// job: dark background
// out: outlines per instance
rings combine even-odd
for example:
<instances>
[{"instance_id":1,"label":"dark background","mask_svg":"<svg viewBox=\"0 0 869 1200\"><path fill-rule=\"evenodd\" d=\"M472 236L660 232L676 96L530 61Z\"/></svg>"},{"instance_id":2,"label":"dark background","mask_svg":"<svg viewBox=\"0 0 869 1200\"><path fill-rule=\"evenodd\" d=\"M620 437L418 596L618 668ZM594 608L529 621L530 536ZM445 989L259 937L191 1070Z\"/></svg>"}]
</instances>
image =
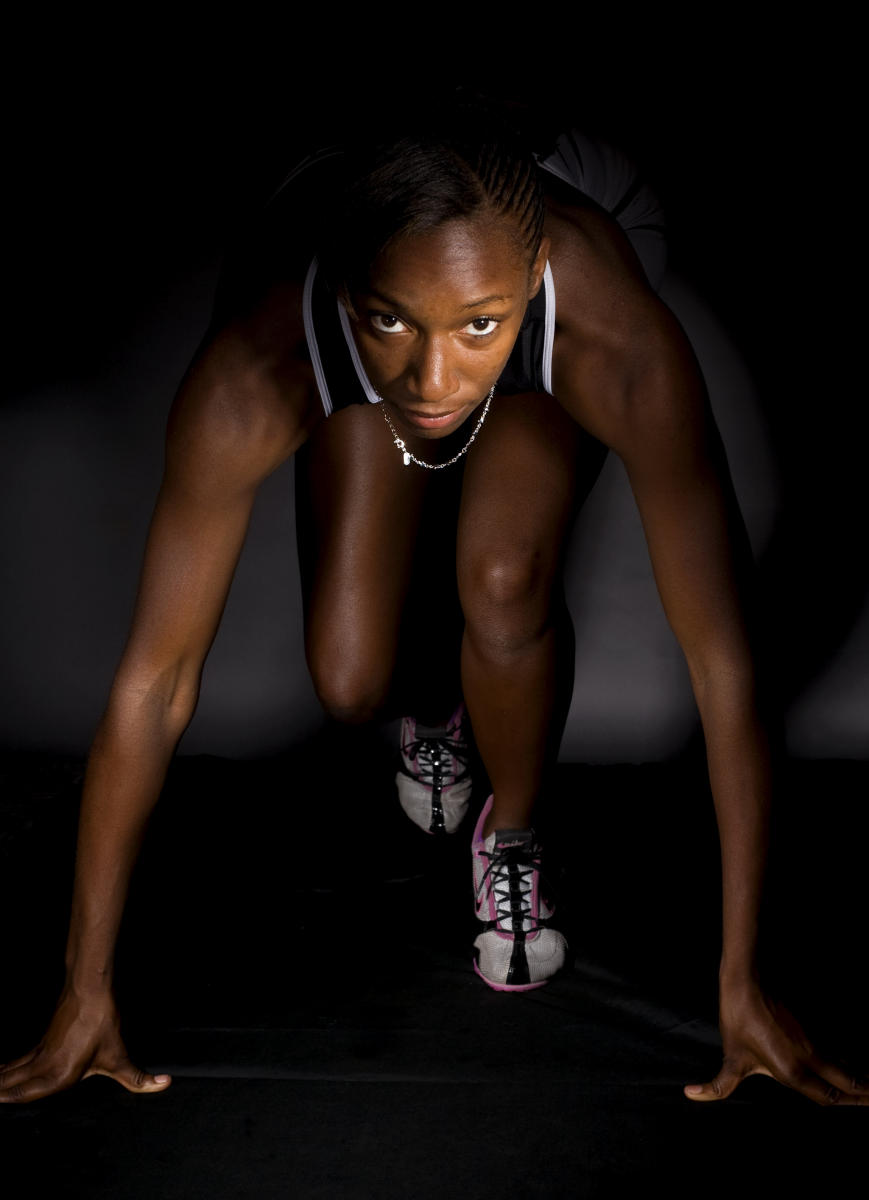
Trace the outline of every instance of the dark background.
<instances>
[{"instance_id":1,"label":"dark background","mask_svg":"<svg viewBox=\"0 0 869 1200\"><path fill-rule=\"evenodd\" d=\"M635 158L664 201L671 231L672 269L663 293L692 336L708 381L757 557L766 616L765 643L794 754L818 757L865 757L867 643L862 452L856 432L861 404L850 330L853 230L860 219L855 169L856 138L841 38L826 28L793 26L761 41L730 20L695 28L641 30L605 39L584 26L581 43L560 49L479 42L480 57L390 51L374 37L348 49L248 22L217 45L207 30L186 38L144 24L135 37L76 25L47 44L33 28L15 40L7 229L7 403L3 411L4 573L2 634L7 696L0 732L5 745L83 753L98 717L126 631L150 508L159 479L164 421L172 394L204 330L223 245L301 151L356 119L387 124L396 108L462 81L535 106L543 120L572 123L617 143ZM576 529L567 586L578 629L576 693L562 756L585 761L646 761L676 755L697 725L682 659L660 612L636 515L619 464L611 460ZM289 464L265 484L220 636L207 666L201 706L181 750L249 756L278 750L303 739L320 721L303 663L292 515L292 468Z\"/></svg>"},{"instance_id":2,"label":"dark background","mask_svg":"<svg viewBox=\"0 0 869 1200\"><path fill-rule=\"evenodd\" d=\"M862 345L851 314L863 214L857 167L863 163L845 50L857 33L820 18L764 31L728 6L688 19L621 11L604 31L576 6L563 26L499 9L365 10L365 37L333 11L316 34L245 11L211 15L197 30L134 8L100 22L43 12L7 28L6 402L2 414L4 691L0 876L6 964L0 1058L21 1054L41 1036L59 988L82 761L126 633L172 394L204 329L224 242L303 145L355 115L376 121L457 80L528 100L626 148L659 191L669 216L674 267L664 293L689 331L707 378L758 561L767 654L785 718L789 754L775 830L766 968L825 1052L865 1068L865 760L866 755L867 669ZM563 977L528 997L499 997L472 976L466 835L434 847L390 805L392 763L375 746L352 757L324 737L303 664L289 466L265 484L199 706L155 817L129 902L117 973L126 1038L137 1062L176 1077L167 1096L133 1098L103 1079L4 1115L4 1177L68 1196L534 1197L625 1196L655 1178L682 1192L730 1195L747 1181L851 1183L861 1113L824 1113L767 1080L750 1080L724 1105L691 1106L680 1088L717 1070L718 848L684 667L656 600L639 526L617 462L609 462L577 525L567 584L577 626L577 690L551 806L563 866L561 913L574 955ZM385 38L421 15L396 54Z\"/></svg>"}]
</instances>

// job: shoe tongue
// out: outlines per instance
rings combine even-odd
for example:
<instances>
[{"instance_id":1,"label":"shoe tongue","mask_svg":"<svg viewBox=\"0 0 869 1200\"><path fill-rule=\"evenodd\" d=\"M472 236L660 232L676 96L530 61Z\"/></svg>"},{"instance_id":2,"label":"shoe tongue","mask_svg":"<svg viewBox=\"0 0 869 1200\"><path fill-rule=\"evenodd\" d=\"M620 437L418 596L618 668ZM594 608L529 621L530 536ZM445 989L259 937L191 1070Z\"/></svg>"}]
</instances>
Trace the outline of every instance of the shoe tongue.
<instances>
[{"instance_id":1,"label":"shoe tongue","mask_svg":"<svg viewBox=\"0 0 869 1200\"><path fill-rule=\"evenodd\" d=\"M494 831L495 846L505 847L509 847L522 845L532 841L534 836L532 829L502 829Z\"/></svg>"},{"instance_id":2,"label":"shoe tongue","mask_svg":"<svg viewBox=\"0 0 869 1200\"><path fill-rule=\"evenodd\" d=\"M417 722L415 729L417 739L434 738L445 738L448 734L448 726L427 726Z\"/></svg>"}]
</instances>

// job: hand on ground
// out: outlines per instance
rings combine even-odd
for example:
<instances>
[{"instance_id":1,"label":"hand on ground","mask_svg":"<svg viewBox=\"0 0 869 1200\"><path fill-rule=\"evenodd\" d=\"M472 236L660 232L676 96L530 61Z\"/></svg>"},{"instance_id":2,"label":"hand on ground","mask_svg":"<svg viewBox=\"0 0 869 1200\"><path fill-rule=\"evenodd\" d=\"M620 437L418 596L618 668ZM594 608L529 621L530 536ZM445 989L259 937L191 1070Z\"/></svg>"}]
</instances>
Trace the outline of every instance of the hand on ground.
<instances>
[{"instance_id":1,"label":"hand on ground","mask_svg":"<svg viewBox=\"0 0 869 1200\"><path fill-rule=\"evenodd\" d=\"M44 1038L31 1052L0 1068L0 1102L13 1103L38 1099L69 1088L80 1080L96 1074L109 1076L133 1093L164 1091L171 1083L170 1076L149 1074L134 1065L128 1055L120 1035L117 1010L111 998L83 1001L67 993L62 998Z\"/></svg>"},{"instance_id":2,"label":"hand on ground","mask_svg":"<svg viewBox=\"0 0 869 1200\"><path fill-rule=\"evenodd\" d=\"M710 1082L685 1086L684 1094L693 1101L721 1100L731 1095L744 1079L757 1074L767 1075L822 1105L869 1105L869 1086L818 1055L799 1023L787 1009L771 1000L757 987L742 989L736 996L722 996L720 1020L724 1058L720 1072Z\"/></svg>"}]
</instances>

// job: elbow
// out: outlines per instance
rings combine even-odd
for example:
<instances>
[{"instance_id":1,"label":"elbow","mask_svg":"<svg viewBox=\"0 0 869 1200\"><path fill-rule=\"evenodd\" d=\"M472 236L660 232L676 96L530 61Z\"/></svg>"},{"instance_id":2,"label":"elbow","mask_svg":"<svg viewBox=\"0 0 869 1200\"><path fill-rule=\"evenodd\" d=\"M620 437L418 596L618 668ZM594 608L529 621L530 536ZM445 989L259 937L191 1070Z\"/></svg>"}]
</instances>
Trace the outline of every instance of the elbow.
<instances>
[{"instance_id":1,"label":"elbow","mask_svg":"<svg viewBox=\"0 0 869 1200\"><path fill-rule=\"evenodd\" d=\"M194 715L199 696L201 665L176 662L169 665L131 668L122 665L115 679L110 695L105 719L120 727L139 727L160 728L168 738L179 739Z\"/></svg>"},{"instance_id":2,"label":"elbow","mask_svg":"<svg viewBox=\"0 0 869 1200\"><path fill-rule=\"evenodd\" d=\"M744 711L756 707L756 677L751 656L729 652L707 653L699 654L685 653L693 691L701 716L711 710Z\"/></svg>"}]
</instances>

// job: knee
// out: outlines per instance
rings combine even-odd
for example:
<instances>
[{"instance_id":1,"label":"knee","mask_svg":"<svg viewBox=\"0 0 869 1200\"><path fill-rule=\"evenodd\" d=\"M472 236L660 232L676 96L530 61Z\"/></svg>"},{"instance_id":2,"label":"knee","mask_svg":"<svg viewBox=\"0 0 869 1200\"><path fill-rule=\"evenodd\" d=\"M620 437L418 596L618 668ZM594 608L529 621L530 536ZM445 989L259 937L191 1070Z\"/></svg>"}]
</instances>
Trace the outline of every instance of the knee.
<instances>
[{"instance_id":1,"label":"knee","mask_svg":"<svg viewBox=\"0 0 869 1200\"><path fill-rule=\"evenodd\" d=\"M460 577L460 594L468 633L479 647L509 652L521 649L541 636L549 624L551 601L551 581L538 553L518 551L509 555L489 555L476 559Z\"/></svg>"},{"instance_id":2,"label":"knee","mask_svg":"<svg viewBox=\"0 0 869 1200\"><path fill-rule=\"evenodd\" d=\"M312 656L308 655L309 668L315 691L326 713L335 720L349 724L360 724L374 719L385 706L390 686L390 678L365 663L355 662L346 657L342 657L330 660L324 655Z\"/></svg>"}]
</instances>

